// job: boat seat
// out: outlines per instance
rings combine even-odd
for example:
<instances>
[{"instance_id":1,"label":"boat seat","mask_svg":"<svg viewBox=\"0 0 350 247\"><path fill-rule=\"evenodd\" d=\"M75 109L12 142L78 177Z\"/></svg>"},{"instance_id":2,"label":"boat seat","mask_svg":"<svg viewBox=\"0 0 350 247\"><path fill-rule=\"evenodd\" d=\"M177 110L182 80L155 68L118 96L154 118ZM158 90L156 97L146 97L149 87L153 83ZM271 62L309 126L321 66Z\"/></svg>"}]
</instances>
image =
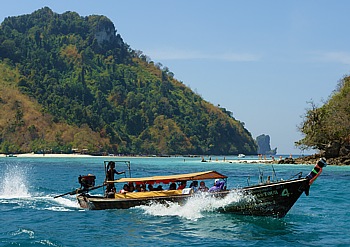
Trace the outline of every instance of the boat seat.
<instances>
[{"instance_id":1,"label":"boat seat","mask_svg":"<svg viewBox=\"0 0 350 247\"><path fill-rule=\"evenodd\" d=\"M151 197L149 198L156 197L161 197L174 196L183 194L181 190L166 190L162 191L155 191L137 192L118 193L115 194L115 198L118 199L123 199L128 198L133 199L146 198Z\"/></svg>"}]
</instances>

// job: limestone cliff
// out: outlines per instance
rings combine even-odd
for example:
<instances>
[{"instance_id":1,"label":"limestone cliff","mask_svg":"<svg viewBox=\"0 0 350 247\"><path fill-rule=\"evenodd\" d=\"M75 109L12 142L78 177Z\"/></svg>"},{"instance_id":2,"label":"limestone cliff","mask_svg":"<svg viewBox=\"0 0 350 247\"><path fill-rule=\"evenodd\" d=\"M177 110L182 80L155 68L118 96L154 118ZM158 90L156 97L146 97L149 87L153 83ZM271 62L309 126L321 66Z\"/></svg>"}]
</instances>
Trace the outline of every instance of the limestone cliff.
<instances>
[{"instance_id":1,"label":"limestone cliff","mask_svg":"<svg viewBox=\"0 0 350 247\"><path fill-rule=\"evenodd\" d=\"M259 136L256 139L258 146L258 154L267 155L275 155L277 152L277 148L275 148L272 150L270 146L270 136L268 135L263 134Z\"/></svg>"}]
</instances>

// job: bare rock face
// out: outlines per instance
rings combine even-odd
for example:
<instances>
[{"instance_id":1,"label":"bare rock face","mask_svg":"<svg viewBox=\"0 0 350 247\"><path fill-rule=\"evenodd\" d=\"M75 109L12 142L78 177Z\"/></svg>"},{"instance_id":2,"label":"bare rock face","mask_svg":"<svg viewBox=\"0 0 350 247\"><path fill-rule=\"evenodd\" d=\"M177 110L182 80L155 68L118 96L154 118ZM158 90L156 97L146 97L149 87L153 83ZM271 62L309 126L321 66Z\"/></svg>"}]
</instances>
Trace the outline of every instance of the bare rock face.
<instances>
[{"instance_id":1,"label":"bare rock face","mask_svg":"<svg viewBox=\"0 0 350 247\"><path fill-rule=\"evenodd\" d=\"M97 31L95 34L95 37L99 45L101 45L104 41L108 42L112 41L115 35L114 28L113 31L110 27L106 26L101 26Z\"/></svg>"},{"instance_id":2,"label":"bare rock face","mask_svg":"<svg viewBox=\"0 0 350 247\"><path fill-rule=\"evenodd\" d=\"M270 136L268 135L263 134L259 136L256 139L258 146L258 154L267 155L276 155L277 151L277 148L271 150L270 143Z\"/></svg>"},{"instance_id":3,"label":"bare rock face","mask_svg":"<svg viewBox=\"0 0 350 247\"><path fill-rule=\"evenodd\" d=\"M116 42L120 47L123 43L123 41L121 37L122 36L116 34L117 32L113 23L110 19L104 16L93 15L88 17L90 23L92 28L92 31L94 35L94 37L99 45L102 46L102 44L106 42L108 43L112 43Z\"/></svg>"}]
</instances>

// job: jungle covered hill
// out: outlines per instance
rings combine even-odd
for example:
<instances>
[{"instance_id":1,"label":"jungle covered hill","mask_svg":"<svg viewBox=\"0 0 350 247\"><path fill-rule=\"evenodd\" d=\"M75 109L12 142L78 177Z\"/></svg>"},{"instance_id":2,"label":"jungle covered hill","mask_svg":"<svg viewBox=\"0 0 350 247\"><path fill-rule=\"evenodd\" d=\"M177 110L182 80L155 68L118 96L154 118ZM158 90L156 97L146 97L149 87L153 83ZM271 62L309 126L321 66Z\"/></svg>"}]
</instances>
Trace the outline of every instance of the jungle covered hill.
<instances>
[{"instance_id":1,"label":"jungle covered hill","mask_svg":"<svg viewBox=\"0 0 350 247\"><path fill-rule=\"evenodd\" d=\"M320 151L319 153L309 157L303 158L312 162L321 157L327 158L327 162L331 164L342 165L350 165L350 76L347 76L340 80L336 88L329 97L329 98L322 106L318 107L312 102L310 102L310 108L307 110L303 121L299 127L300 131L305 137L296 143L301 149L316 149Z\"/></svg>"},{"instance_id":2,"label":"jungle covered hill","mask_svg":"<svg viewBox=\"0 0 350 247\"><path fill-rule=\"evenodd\" d=\"M159 63L155 63L140 51L132 49L122 38L111 21L106 16L94 15L83 17L74 12L56 13L46 7L30 14L6 18L0 25L0 153L40 152L69 153L73 150L80 150L92 154L111 153L120 154L257 154L257 146L250 133L239 120L234 119L232 112L211 104L175 78L173 73L166 67Z\"/></svg>"}]
</instances>

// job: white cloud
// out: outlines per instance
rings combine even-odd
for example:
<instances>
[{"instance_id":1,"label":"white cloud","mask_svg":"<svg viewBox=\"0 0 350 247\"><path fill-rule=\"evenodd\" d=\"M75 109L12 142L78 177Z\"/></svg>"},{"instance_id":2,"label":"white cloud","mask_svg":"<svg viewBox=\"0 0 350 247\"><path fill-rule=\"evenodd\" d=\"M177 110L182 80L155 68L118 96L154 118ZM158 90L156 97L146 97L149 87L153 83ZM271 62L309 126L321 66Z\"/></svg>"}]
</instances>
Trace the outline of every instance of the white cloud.
<instances>
[{"instance_id":1,"label":"white cloud","mask_svg":"<svg viewBox=\"0 0 350 247\"><path fill-rule=\"evenodd\" d=\"M145 54L149 55L152 59L159 60L213 60L217 60L233 62L252 62L260 60L260 56L255 54L245 53L232 53L234 52L221 53L203 52L191 50L189 51L173 49L161 49L157 50L151 50L145 51Z\"/></svg>"},{"instance_id":2,"label":"white cloud","mask_svg":"<svg viewBox=\"0 0 350 247\"><path fill-rule=\"evenodd\" d=\"M324 62L340 63L343 64L350 65L350 53L348 52L318 52L314 54L316 55L316 59L317 60Z\"/></svg>"}]
</instances>

